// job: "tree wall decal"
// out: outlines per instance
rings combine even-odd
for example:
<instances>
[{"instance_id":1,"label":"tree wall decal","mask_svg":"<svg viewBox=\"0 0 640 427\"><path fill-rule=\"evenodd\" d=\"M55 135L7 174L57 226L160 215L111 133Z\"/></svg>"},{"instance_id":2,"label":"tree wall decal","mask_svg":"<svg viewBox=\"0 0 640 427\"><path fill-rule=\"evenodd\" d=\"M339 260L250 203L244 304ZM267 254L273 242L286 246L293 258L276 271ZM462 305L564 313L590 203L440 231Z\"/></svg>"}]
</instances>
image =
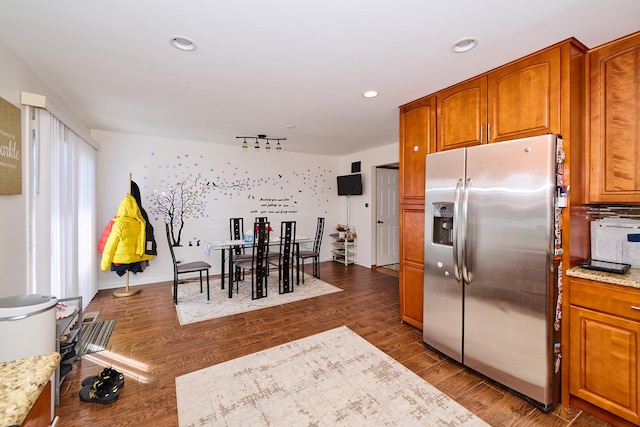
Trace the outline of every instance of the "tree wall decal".
<instances>
[{"instance_id":1,"label":"tree wall decal","mask_svg":"<svg viewBox=\"0 0 640 427\"><path fill-rule=\"evenodd\" d=\"M181 238L184 225L186 219L199 218L205 215L208 194L212 189L217 187L215 183L207 180L200 176L192 178L183 178L179 180L165 192L158 192L156 189L149 198L150 202L150 210L156 214L162 216L165 222L171 225L171 238L173 246L181 246Z\"/></svg>"}]
</instances>

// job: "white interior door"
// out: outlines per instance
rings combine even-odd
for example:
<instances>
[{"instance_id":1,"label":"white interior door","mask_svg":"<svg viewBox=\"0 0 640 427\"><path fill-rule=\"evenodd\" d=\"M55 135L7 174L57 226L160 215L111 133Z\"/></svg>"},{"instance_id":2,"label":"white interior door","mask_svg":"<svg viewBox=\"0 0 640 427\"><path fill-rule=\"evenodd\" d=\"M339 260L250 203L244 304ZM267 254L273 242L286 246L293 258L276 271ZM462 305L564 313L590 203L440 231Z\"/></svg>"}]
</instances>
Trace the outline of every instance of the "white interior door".
<instances>
[{"instance_id":1,"label":"white interior door","mask_svg":"<svg viewBox=\"0 0 640 427\"><path fill-rule=\"evenodd\" d=\"M377 236L376 265L380 266L399 263L399 185L398 181L399 177L399 169L376 168L377 213L376 217L377 227L376 226Z\"/></svg>"}]
</instances>

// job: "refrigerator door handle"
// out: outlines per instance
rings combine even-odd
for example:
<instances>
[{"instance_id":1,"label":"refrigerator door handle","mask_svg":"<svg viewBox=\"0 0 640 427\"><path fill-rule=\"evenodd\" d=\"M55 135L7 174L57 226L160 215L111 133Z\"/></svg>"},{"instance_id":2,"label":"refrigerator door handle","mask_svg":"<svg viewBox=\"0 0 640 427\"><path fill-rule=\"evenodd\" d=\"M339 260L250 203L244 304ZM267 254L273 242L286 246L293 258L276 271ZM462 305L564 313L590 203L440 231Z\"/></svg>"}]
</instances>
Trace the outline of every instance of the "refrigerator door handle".
<instances>
[{"instance_id":1,"label":"refrigerator door handle","mask_svg":"<svg viewBox=\"0 0 640 427\"><path fill-rule=\"evenodd\" d=\"M468 217L468 205L469 189L472 183L471 178L467 178L464 187L462 206L462 224L461 229L462 251L462 276L467 285L471 284L472 278L472 273L469 271L467 263L467 239Z\"/></svg>"},{"instance_id":2,"label":"refrigerator door handle","mask_svg":"<svg viewBox=\"0 0 640 427\"><path fill-rule=\"evenodd\" d=\"M460 266L458 256L458 236L456 231L459 223L458 207L460 206L460 199L461 189L463 182L462 178L459 178L457 182L454 195L453 218L453 229L454 233L453 240L453 263L454 275L457 281L461 284L462 278L460 270Z\"/></svg>"}]
</instances>

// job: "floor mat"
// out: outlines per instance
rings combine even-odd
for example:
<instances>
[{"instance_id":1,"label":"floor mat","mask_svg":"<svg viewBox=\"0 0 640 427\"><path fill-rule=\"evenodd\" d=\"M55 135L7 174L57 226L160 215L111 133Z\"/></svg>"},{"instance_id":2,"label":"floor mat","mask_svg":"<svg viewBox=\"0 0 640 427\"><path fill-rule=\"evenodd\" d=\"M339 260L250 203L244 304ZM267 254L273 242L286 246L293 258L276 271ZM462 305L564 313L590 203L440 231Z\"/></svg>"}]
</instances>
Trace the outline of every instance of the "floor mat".
<instances>
[{"instance_id":1,"label":"floor mat","mask_svg":"<svg viewBox=\"0 0 640 427\"><path fill-rule=\"evenodd\" d=\"M86 354L105 350L116 321L114 320L108 320L106 321L97 321L82 324L82 332L80 354Z\"/></svg>"}]
</instances>

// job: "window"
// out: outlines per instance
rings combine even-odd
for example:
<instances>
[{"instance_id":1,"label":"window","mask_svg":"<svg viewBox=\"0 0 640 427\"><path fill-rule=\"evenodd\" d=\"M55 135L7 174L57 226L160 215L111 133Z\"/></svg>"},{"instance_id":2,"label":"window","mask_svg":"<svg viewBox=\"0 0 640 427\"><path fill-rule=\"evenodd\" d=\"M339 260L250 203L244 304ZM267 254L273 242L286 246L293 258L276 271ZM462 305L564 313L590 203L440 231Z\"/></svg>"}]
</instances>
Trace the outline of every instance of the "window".
<instances>
[{"instance_id":1,"label":"window","mask_svg":"<svg viewBox=\"0 0 640 427\"><path fill-rule=\"evenodd\" d=\"M98 289L97 214L96 188L97 166L97 149L48 111L35 108L32 112L33 121L30 162L29 208L30 216L30 241L29 266L31 274L30 286L33 293L49 293L60 298L82 296L85 306L94 297Z\"/></svg>"}]
</instances>

